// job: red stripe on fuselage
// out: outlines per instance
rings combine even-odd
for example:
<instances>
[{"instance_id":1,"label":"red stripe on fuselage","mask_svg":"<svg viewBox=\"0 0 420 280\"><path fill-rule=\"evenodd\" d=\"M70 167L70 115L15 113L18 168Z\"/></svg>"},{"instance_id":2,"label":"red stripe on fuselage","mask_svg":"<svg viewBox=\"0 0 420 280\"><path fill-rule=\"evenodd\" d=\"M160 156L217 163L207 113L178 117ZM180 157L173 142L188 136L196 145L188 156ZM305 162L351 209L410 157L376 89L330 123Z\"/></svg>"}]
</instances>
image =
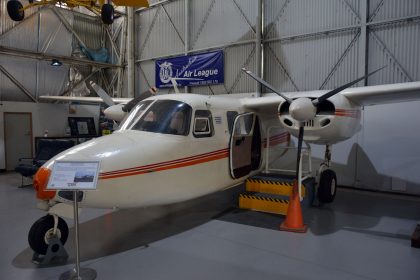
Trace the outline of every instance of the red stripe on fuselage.
<instances>
[{"instance_id":1,"label":"red stripe on fuselage","mask_svg":"<svg viewBox=\"0 0 420 280\"><path fill-rule=\"evenodd\" d=\"M101 173L99 179L109 179L143 174L153 172L161 171L171 169L184 167L198 164L212 161L228 157L229 155L229 149L225 149L217 151L189 157L165 162L147 165L131 168L113 171Z\"/></svg>"},{"instance_id":2,"label":"red stripe on fuselage","mask_svg":"<svg viewBox=\"0 0 420 280\"><path fill-rule=\"evenodd\" d=\"M335 114L336 116L340 116L356 118L360 118L361 113L360 110L356 109L336 109Z\"/></svg>"}]
</instances>

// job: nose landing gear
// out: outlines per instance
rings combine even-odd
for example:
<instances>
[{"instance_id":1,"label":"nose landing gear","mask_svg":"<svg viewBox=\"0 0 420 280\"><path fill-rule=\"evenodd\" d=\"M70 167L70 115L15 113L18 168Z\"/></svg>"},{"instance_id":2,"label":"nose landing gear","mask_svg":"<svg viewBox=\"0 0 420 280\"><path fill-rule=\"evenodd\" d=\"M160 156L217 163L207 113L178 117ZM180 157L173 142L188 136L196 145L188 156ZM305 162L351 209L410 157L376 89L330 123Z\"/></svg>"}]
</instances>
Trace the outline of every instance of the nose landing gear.
<instances>
[{"instance_id":1,"label":"nose landing gear","mask_svg":"<svg viewBox=\"0 0 420 280\"><path fill-rule=\"evenodd\" d=\"M68 226L65 221L61 218L57 216L48 214L35 222L30 229L28 236L28 241L31 248L34 252L42 255L46 254L51 238L56 237L60 240L63 246L67 240L69 232Z\"/></svg>"}]
</instances>

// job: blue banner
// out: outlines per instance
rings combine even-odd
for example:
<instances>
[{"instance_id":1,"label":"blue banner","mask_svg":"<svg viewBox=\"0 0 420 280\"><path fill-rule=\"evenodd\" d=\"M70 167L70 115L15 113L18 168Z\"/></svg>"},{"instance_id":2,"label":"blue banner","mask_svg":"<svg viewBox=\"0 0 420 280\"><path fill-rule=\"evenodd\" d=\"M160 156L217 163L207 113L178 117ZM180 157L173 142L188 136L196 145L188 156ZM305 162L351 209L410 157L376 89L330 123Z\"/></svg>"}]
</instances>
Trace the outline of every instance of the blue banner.
<instances>
[{"instance_id":1,"label":"blue banner","mask_svg":"<svg viewBox=\"0 0 420 280\"><path fill-rule=\"evenodd\" d=\"M224 58L223 51L217 51L213 52L191 55L158 60L155 62L156 86L158 88L173 87L171 80L174 77L178 86L197 86L224 83Z\"/></svg>"}]
</instances>

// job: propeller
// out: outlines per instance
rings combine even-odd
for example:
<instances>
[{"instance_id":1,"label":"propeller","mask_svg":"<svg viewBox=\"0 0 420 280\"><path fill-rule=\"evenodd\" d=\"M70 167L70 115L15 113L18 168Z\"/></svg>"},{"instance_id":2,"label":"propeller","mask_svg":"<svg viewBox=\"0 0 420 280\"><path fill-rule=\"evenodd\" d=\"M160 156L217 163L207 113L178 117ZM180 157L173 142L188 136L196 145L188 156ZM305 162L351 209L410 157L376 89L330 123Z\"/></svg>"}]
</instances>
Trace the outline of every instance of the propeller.
<instances>
[{"instance_id":1,"label":"propeller","mask_svg":"<svg viewBox=\"0 0 420 280\"><path fill-rule=\"evenodd\" d=\"M301 156L302 145L304 136L304 123L315 118L317 110L317 106L324 101L345 89L372 75L386 67L384 66L357 79L353 81L332 90L328 92L313 100L305 97L299 98L293 100L278 91L271 85L265 81L260 78L256 76L250 71L244 68L241 69L255 80L259 82L283 98L290 104L289 108L290 116L299 122L298 146L297 153L296 180L298 181L300 176L299 175Z\"/></svg>"}]
</instances>

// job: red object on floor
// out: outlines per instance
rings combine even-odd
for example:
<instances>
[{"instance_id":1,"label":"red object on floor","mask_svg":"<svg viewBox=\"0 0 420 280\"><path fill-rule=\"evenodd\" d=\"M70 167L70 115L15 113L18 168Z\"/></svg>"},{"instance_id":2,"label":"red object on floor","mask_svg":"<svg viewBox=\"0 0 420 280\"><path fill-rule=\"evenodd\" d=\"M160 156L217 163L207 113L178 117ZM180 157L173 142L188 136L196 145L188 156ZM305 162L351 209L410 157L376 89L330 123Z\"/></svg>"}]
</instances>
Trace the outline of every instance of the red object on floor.
<instances>
[{"instance_id":1,"label":"red object on floor","mask_svg":"<svg viewBox=\"0 0 420 280\"><path fill-rule=\"evenodd\" d=\"M307 226L303 222L303 218L299 195L297 182L295 180L292 193L289 200L289 204L287 214L285 219L280 226L280 230L301 233L305 233L307 230Z\"/></svg>"}]
</instances>

